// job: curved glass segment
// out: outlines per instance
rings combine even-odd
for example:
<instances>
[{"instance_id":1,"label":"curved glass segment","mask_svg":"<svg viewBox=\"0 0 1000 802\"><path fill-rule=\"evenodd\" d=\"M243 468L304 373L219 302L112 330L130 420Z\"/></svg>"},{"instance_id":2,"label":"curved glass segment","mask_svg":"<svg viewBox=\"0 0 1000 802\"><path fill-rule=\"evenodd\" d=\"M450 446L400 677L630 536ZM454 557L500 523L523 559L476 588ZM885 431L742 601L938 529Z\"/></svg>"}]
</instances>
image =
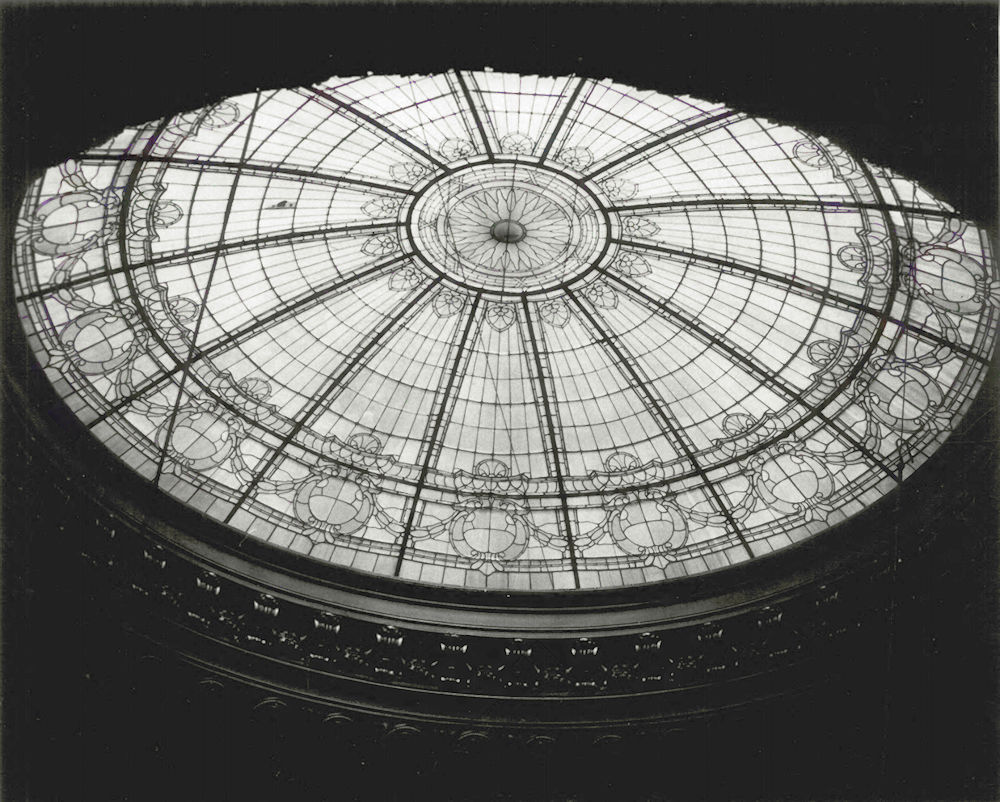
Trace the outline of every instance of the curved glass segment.
<instances>
[{"instance_id":1,"label":"curved glass segment","mask_svg":"<svg viewBox=\"0 0 1000 802\"><path fill-rule=\"evenodd\" d=\"M896 487L946 439L983 379L994 344L1000 285L985 233L913 183L811 134L692 98L665 96L605 81L454 71L436 76L335 78L315 87L262 91L133 128L42 175L24 198L14 251L16 301L31 347L67 405L112 452L164 492L257 539L333 564L435 585L537 591L634 585L716 570L770 553L840 523Z\"/></svg>"}]
</instances>

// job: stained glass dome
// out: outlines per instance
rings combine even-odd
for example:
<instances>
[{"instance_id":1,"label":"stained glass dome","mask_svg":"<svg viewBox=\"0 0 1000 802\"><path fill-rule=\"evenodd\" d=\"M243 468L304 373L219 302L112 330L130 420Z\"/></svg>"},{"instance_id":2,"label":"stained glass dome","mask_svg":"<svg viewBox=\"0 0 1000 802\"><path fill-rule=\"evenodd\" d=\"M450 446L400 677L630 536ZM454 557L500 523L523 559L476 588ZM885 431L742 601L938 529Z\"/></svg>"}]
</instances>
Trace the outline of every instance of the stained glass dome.
<instances>
[{"instance_id":1,"label":"stained glass dome","mask_svg":"<svg viewBox=\"0 0 1000 802\"><path fill-rule=\"evenodd\" d=\"M257 92L132 128L43 174L24 198L14 251L16 302L33 351L65 403L111 452L168 494L251 537L326 563L432 585L539 591L636 585L709 572L765 556L840 523L894 489L943 442L980 386L992 351L1000 289L985 232L913 183L809 133L690 97L672 97L588 78L523 76L488 71L331 79L314 87Z\"/></svg>"}]
</instances>

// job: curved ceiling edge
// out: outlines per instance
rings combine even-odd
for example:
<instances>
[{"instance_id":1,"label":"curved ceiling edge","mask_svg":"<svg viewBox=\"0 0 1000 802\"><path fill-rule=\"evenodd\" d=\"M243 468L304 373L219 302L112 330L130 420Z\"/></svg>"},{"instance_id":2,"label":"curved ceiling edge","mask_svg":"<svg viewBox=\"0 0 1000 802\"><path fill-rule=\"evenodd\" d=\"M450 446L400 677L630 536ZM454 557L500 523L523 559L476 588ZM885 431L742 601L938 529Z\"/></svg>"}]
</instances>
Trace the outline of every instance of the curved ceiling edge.
<instances>
[{"instance_id":1,"label":"curved ceiling edge","mask_svg":"<svg viewBox=\"0 0 1000 802\"><path fill-rule=\"evenodd\" d=\"M547 605L613 607L616 588L652 584L644 599L706 595L780 562L771 550L808 553L815 533L827 539L897 485L945 440L981 384L993 345L998 287L985 234L912 183L808 133L687 97L668 97L603 81L452 71L435 77L335 79L307 89L259 92L135 128L46 173L28 193L14 242L15 296L32 350L75 415L140 476L234 530L199 524L193 530L221 534L183 546L206 559L239 536L287 550L275 571L296 574L304 552L375 599L424 596L458 609L464 588L496 590L496 606ZM548 108L534 117L494 106L504 80ZM407 110L406 97L434 89L438 116ZM337 130L341 142L318 159L309 148ZM293 134L309 117L312 134ZM297 117L276 115L291 103ZM634 114L612 114L624 102Z\"/></svg>"},{"instance_id":2,"label":"curved ceiling edge","mask_svg":"<svg viewBox=\"0 0 1000 802\"><path fill-rule=\"evenodd\" d=\"M73 491L93 498L128 528L192 565L295 603L375 622L498 636L578 637L586 634L637 632L656 626L685 626L705 620L737 615L834 582L868 561L883 558L890 548L915 548L934 530L934 511L907 505L900 511L889 499L850 524L838 528L819 541L775 555L757 565L704 578L636 589L628 593L604 591L564 595L511 594L504 596L458 589L445 592L412 584L359 582L352 572L330 572L324 577L311 571L316 565L296 555L283 555L239 539L213 521L191 512L178 518L179 505L167 498L166 504L142 505L141 487L136 477L122 475L121 467L109 456L84 439L78 440L84 455L66 447L65 436L79 425L58 412L62 406L36 371L25 384L32 400L20 399L19 408L51 454L59 454L59 468L68 472ZM27 389L7 372L7 381L18 397ZM903 537L893 544L889 533L902 531ZM856 544L859 525L865 533L864 543Z\"/></svg>"}]
</instances>

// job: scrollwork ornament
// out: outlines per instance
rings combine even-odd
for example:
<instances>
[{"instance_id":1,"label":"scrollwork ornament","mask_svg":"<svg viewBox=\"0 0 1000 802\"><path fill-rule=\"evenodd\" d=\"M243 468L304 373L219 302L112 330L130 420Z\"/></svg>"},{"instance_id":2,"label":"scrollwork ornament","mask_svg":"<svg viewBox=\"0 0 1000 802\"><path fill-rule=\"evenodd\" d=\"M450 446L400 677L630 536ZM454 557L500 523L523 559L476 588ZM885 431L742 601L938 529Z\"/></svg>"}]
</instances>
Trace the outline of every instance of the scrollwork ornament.
<instances>
[{"instance_id":1,"label":"scrollwork ornament","mask_svg":"<svg viewBox=\"0 0 1000 802\"><path fill-rule=\"evenodd\" d=\"M183 213L177 202L162 200L167 187L156 183L147 183L140 177L129 206L128 215L128 236L134 239L150 241L157 240L161 229L170 227L182 219Z\"/></svg>"},{"instance_id":2,"label":"scrollwork ornament","mask_svg":"<svg viewBox=\"0 0 1000 802\"><path fill-rule=\"evenodd\" d=\"M747 463L747 474L753 494L759 502L783 515L801 516L804 521L825 520L833 511L831 498L836 488L834 478L820 457L810 451L801 443L787 440L775 446L752 456Z\"/></svg>"},{"instance_id":3,"label":"scrollwork ornament","mask_svg":"<svg viewBox=\"0 0 1000 802\"><path fill-rule=\"evenodd\" d=\"M943 393L939 384L927 373L911 361L888 355L872 361L861 374L856 383L856 391L859 402L871 415L894 431L909 433L918 431L927 426L946 428L951 418L943 410Z\"/></svg>"},{"instance_id":4,"label":"scrollwork ornament","mask_svg":"<svg viewBox=\"0 0 1000 802\"><path fill-rule=\"evenodd\" d=\"M448 162L464 159L472 155L476 152L473 144L469 140L461 138L452 138L444 141L437 152Z\"/></svg>"},{"instance_id":5,"label":"scrollwork ornament","mask_svg":"<svg viewBox=\"0 0 1000 802\"><path fill-rule=\"evenodd\" d=\"M868 229L857 230L857 242L840 248L837 253L838 261L849 270L859 274L858 284L862 286L887 286L890 276L891 256L890 245L886 234Z\"/></svg>"},{"instance_id":6,"label":"scrollwork ornament","mask_svg":"<svg viewBox=\"0 0 1000 802\"><path fill-rule=\"evenodd\" d=\"M517 558L526 548L529 537L529 527L524 506L511 499L496 496L474 498L455 504L456 513L451 520L449 529L451 543L458 553L473 562L473 567L487 574L504 569L507 563Z\"/></svg>"},{"instance_id":7,"label":"scrollwork ornament","mask_svg":"<svg viewBox=\"0 0 1000 802\"><path fill-rule=\"evenodd\" d=\"M409 291L420 285L424 280L424 276L421 271L412 265L408 264L400 268L392 273L389 278L388 285L390 290L398 292Z\"/></svg>"},{"instance_id":8,"label":"scrollwork ornament","mask_svg":"<svg viewBox=\"0 0 1000 802\"><path fill-rule=\"evenodd\" d=\"M644 238L648 239L653 237L660 231L660 227L655 223L647 218L636 216L629 216L622 219L622 228L624 233L630 237Z\"/></svg>"},{"instance_id":9,"label":"scrollwork ornament","mask_svg":"<svg viewBox=\"0 0 1000 802\"><path fill-rule=\"evenodd\" d=\"M539 303L537 308L540 319L547 324L555 328L564 328L571 318L572 314L568 306L564 301L558 299L554 299Z\"/></svg>"},{"instance_id":10,"label":"scrollwork ornament","mask_svg":"<svg viewBox=\"0 0 1000 802\"><path fill-rule=\"evenodd\" d=\"M643 491L638 493L629 493L612 497L605 502L605 508L609 514L606 525L607 530L616 546L626 554L641 556L667 554L682 547L686 541L689 533L689 524L685 514L670 494L654 491Z\"/></svg>"},{"instance_id":11,"label":"scrollwork ornament","mask_svg":"<svg viewBox=\"0 0 1000 802\"><path fill-rule=\"evenodd\" d=\"M66 324L59 332L60 354L61 360L53 360L53 366L61 369L66 365L71 365L85 375L101 375L110 373L125 366L145 349L148 335L138 324L137 315L134 309L123 304L93 308Z\"/></svg>"},{"instance_id":12,"label":"scrollwork ornament","mask_svg":"<svg viewBox=\"0 0 1000 802\"><path fill-rule=\"evenodd\" d=\"M994 307L1000 306L1000 282L991 276L983 263L964 252L940 245L933 245L916 248L908 260L904 281L908 289L918 295L928 303L948 312L960 315L968 315L980 312L985 304Z\"/></svg>"},{"instance_id":13,"label":"scrollwork ornament","mask_svg":"<svg viewBox=\"0 0 1000 802\"><path fill-rule=\"evenodd\" d=\"M585 147L571 147L561 150L558 154L556 158L558 162L571 169L579 171L587 168L594 160L593 155L589 149Z\"/></svg>"},{"instance_id":14,"label":"scrollwork ornament","mask_svg":"<svg viewBox=\"0 0 1000 802\"><path fill-rule=\"evenodd\" d=\"M455 472L455 486L462 491L472 493L486 493L496 495L515 495L525 492L528 484L528 478L523 474L513 474L507 464L500 460L493 458L480 461L476 464L472 473L461 470Z\"/></svg>"},{"instance_id":15,"label":"scrollwork ornament","mask_svg":"<svg viewBox=\"0 0 1000 802\"><path fill-rule=\"evenodd\" d=\"M428 174L429 170L426 166L413 162L396 163L390 167L390 174L395 181L409 185L414 184Z\"/></svg>"},{"instance_id":16,"label":"scrollwork ornament","mask_svg":"<svg viewBox=\"0 0 1000 802\"><path fill-rule=\"evenodd\" d=\"M222 405L206 401L193 401L179 408L174 416L166 418L156 431L155 440L175 466L200 473L204 473L229 463L238 475L247 473L245 465L237 449L238 443L245 435L244 423Z\"/></svg>"},{"instance_id":17,"label":"scrollwork ornament","mask_svg":"<svg viewBox=\"0 0 1000 802\"><path fill-rule=\"evenodd\" d=\"M500 149L502 153L514 155L528 155L534 150L534 142L528 137L519 133L510 133L500 138Z\"/></svg>"},{"instance_id":18,"label":"scrollwork ornament","mask_svg":"<svg viewBox=\"0 0 1000 802\"><path fill-rule=\"evenodd\" d=\"M398 237L392 234L385 233L373 236L367 239L362 246L362 251L367 254L373 256L387 256L400 250L400 243Z\"/></svg>"},{"instance_id":19,"label":"scrollwork ornament","mask_svg":"<svg viewBox=\"0 0 1000 802\"><path fill-rule=\"evenodd\" d=\"M610 269L628 277L635 278L642 276L647 275L651 272L651 267L648 261L640 255L634 252L627 251L618 255L615 259L609 266Z\"/></svg>"},{"instance_id":20,"label":"scrollwork ornament","mask_svg":"<svg viewBox=\"0 0 1000 802\"><path fill-rule=\"evenodd\" d=\"M391 218L395 218L401 207L401 199L394 197L380 197L368 201L363 205L362 210L366 215L374 219Z\"/></svg>"},{"instance_id":21,"label":"scrollwork ornament","mask_svg":"<svg viewBox=\"0 0 1000 802\"><path fill-rule=\"evenodd\" d=\"M831 143L821 143L814 139L807 139L797 142L793 147L792 152L794 157L806 165L815 169L829 168L834 176L845 180L856 178L861 174L853 157L841 148Z\"/></svg>"},{"instance_id":22,"label":"scrollwork ornament","mask_svg":"<svg viewBox=\"0 0 1000 802\"><path fill-rule=\"evenodd\" d=\"M376 468L380 470L386 470L396 459L390 454L383 454L383 444L380 438L368 432L355 432L344 441L335 436L328 438L321 447L326 452L333 456L364 468Z\"/></svg>"},{"instance_id":23,"label":"scrollwork ornament","mask_svg":"<svg viewBox=\"0 0 1000 802\"><path fill-rule=\"evenodd\" d=\"M866 319L858 324L857 328L843 329L839 340L824 338L809 343L806 349L806 356L817 369L811 377L812 385L828 391L836 389L845 381L866 351L870 338L874 336L874 322Z\"/></svg>"},{"instance_id":24,"label":"scrollwork ornament","mask_svg":"<svg viewBox=\"0 0 1000 802\"><path fill-rule=\"evenodd\" d=\"M760 443L776 437L781 430L780 420L771 412L759 417L756 417L745 412L736 411L724 414L721 427L727 437L716 441L715 445L724 453L730 456L734 456L751 450Z\"/></svg>"},{"instance_id":25,"label":"scrollwork ornament","mask_svg":"<svg viewBox=\"0 0 1000 802\"><path fill-rule=\"evenodd\" d=\"M597 307L603 309L615 309L618 305L618 294L611 286L603 282L596 282L587 286L583 291L584 296Z\"/></svg>"},{"instance_id":26,"label":"scrollwork ornament","mask_svg":"<svg viewBox=\"0 0 1000 802\"><path fill-rule=\"evenodd\" d=\"M45 256L67 256L82 253L104 244L116 233L121 200L113 189L97 189L84 175L81 167L76 161L70 160L61 165L59 169L63 181L71 190L53 196L38 204L32 212L19 221L18 240L25 240L36 253Z\"/></svg>"},{"instance_id":27,"label":"scrollwork ornament","mask_svg":"<svg viewBox=\"0 0 1000 802\"><path fill-rule=\"evenodd\" d=\"M207 383L208 389L218 398L241 411L243 415L259 423L273 423L281 419L277 407L264 403L270 396L272 391L271 384L261 377L249 376L236 380L228 371L213 371Z\"/></svg>"},{"instance_id":28,"label":"scrollwork ornament","mask_svg":"<svg viewBox=\"0 0 1000 802\"><path fill-rule=\"evenodd\" d=\"M611 178L600 183L601 188L609 199L615 201L622 201L631 199L637 194L638 188L635 183L629 180L620 178Z\"/></svg>"},{"instance_id":29,"label":"scrollwork ornament","mask_svg":"<svg viewBox=\"0 0 1000 802\"><path fill-rule=\"evenodd\" d=\"M166 285L156 284L140 293L144 308L151 321L159 332L175 336L180 334L186 335L197 318L199 311L198 301L184 296L173 296L169 294L169 289Z\"/></svg>"},{"instance_id":30,"label":"scrollwork ornament","mask_svg":"<svg viewBox=\"0 0 1000 802\"><path fill-rule=\"evenodd\" d=\"M487 309L485 313L485 318L488 324L497 331L502 332L509 328L514 323L517 318L515 307L510 304L491 304Z\"/></svg>"},{"instance_id":31,"label":"scrollwork ornament","mask_svg":"<svg viewBox=\"0 0 1000 802\"><path fill-rule=\"evenodd\" d=\"M310 527L314 539L322 542L335 543L340 535L351 535L365 528L374 511L374 495L376 488L367 476L338 466L327 465L313 468L308 477L296 484L293 501L293 508L297 517Z\"/></svg>"},{"instance_id":32,"label":"scrollwork ornament","mask_svg":"<svg viewBox=\"0 0 1000 802\"><path fill-rule=\"evenodd\" d=\"M620 451L613 453L604 460L603 470L590 472L588 476L594 486L602 490L610 490L664 479L672 475L668 465L658 460L650 460L642 464L636 456L628 452Z\"/></svg>"},{"instance_id":33,"label":"scrollwork ornament","mask_svg":"<svg viewBox=\"0 0 1000 802\"><path fill-rule=\"evenodd\" d=\"M237 104L231 101L224 101L204 108L180 114L172 119L167 129L186 136L196 136L202 129L215 130L227 127L234 124L240 117L242 112Z\"/></svg>"},{"instance_id":34,"label":"scrollwork ornament","mask_svg":"<svg viewBox=\"0 0 1000 802\"><path fill-rule=\"evenodd\" d=\"M434 298L432 302L432 307L435 313L440 317L444 318L453 316L459 313L465 305L465 299L460 293L446 289L439 292Z\"/></svg>"}]
</instances>

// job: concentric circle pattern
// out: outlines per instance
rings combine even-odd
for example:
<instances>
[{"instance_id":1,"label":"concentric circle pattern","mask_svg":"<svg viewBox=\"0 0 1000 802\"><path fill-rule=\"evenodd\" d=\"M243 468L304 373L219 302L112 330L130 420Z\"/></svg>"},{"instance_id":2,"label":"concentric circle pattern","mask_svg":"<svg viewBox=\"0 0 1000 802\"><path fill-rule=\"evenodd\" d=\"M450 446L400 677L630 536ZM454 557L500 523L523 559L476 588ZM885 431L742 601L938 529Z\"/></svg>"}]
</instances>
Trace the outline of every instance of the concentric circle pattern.
<instances>
[{"instance_id":1,"label":"concentric circle pattern","mask_svg":"<svg viewBox=\"0 0 1000 802\"><path fill-rule=\"evenodd\" d=\"M545 78L486 72L334 79L310 88L258 92L133 128L42 175L24 198L14 250L16 300L32 350L68 406L113 453L163 491L247 535L324 562L430 584L535 591L636 585L711 571L766 555L845 520L896 487L948 436L982 381L993 348L1000 288L985 233L913 183L848 153L821 137L704 102L579 77Z\"/></svg>"},{"instance_id":2,"label":"concentric circle pattern","mask_svg":"<svg viewBox=\"0 0 1000 802\"><path fill-rule=\"evenodd\" d=\"M617 249L611 245L610 216L596 196L599 188L547 169L514 160L461 167L447 173L422 192L407 215L413 250L432 273L437 273L465 289L482 290L504 296L544 293L576 279L609 261L608 255Z\"/></svg>"}]
</instances>

